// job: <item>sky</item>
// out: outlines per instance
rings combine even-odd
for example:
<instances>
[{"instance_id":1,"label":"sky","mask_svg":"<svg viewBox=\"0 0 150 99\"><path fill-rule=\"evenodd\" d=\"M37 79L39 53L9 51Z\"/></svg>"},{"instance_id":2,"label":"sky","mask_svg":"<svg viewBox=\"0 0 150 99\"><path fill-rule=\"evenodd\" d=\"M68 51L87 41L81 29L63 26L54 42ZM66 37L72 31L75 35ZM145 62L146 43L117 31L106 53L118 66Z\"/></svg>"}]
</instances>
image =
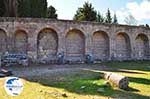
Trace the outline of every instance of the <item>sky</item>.
<instances>
[{"instance_id":1,"label":"sky","mask_svg":"<svg viewBox=\"0 0 150 99\"><path fill-rule=\"evenodd\" d=\"M86 1L91 2L95 10L99 11L101 14L105 16L106 13L108 8L111 10L112 17L114 13L116 13L118 20L120 24L125 24L124 19L130 14L137 20L137 24L139 25L144 24L149 24L150 26L150 0L48 0L48 6L51 5L55 7L57 11L58 17L60 19L67 19L72 20L75 13L78 8L83 6L84 2Z\"/></svg>"}]
</instances>

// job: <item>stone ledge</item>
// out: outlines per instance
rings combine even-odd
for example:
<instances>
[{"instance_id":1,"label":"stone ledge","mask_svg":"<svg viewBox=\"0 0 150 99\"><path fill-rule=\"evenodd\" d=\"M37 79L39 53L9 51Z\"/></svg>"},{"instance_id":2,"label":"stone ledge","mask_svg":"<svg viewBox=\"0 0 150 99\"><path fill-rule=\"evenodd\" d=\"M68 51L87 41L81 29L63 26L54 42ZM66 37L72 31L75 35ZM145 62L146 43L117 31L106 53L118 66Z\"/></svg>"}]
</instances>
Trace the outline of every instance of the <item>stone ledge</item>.
<instances>
[{"instance_id":1,"label":"stone ledge","mask_svg":"<svg viewBox=\"0 0 150 99\"><path fill-rule=\"evenodd\" d=\"M11 17L0 17L0 22L26 22L24 23L30 22L43 23L54 22L58 22L71 23L76 24L91 25L97 25L112 26L122 27L131 28L140 28L150 30L149 28L141 26L137 26L131 25L133 26L129 25L119 24L114 24L102 23L96 22L82 21L79 22L79 21L70 20L58 19L59 20L55 19L41 18L25 18Z\"/></svg>"}]
</instances>

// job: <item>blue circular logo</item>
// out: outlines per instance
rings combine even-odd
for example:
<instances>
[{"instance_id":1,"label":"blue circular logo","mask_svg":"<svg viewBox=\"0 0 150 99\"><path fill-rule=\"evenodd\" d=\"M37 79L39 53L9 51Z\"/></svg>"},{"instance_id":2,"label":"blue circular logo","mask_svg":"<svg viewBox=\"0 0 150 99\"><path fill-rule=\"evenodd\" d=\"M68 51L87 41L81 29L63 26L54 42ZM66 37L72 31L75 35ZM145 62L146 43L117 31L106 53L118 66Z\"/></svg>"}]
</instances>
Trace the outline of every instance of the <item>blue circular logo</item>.
<instances>
[{"instance_id":1,"label":"blue circular logo","mask_svg":"<svg viewBox=\"0 0 150 99\"><path fill-rule=\"evenodd\" d=\"M12 96L16 96L20 94L22 92L23 88L23 84L21 80L17 77L8 77L5 82L5 85L4 86L7 93L8 94Z\"/></svg>"}]
</instances>

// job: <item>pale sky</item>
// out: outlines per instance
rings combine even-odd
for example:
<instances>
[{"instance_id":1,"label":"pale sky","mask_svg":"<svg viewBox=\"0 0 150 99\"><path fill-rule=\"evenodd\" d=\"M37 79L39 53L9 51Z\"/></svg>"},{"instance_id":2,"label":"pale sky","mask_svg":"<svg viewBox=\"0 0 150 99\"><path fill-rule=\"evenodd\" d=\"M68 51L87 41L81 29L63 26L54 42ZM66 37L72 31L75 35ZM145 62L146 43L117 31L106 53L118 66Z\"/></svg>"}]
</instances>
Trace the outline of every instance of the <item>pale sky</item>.
<instances>
[{"instance_id":1,"label":"pale sky","mask_svg":"<svg viewBox=\"0 0 150 99\"><path fill-rule=\"evenodd\" d=\"M150 0L48 0L48 5L51 5L55 7L57 11L58 17L60 19L69 19L69 20L73 19L74 14L75 14L77 9L83 5L85 1L89 1L93 6L94 8L105 16L106 12L108 8L111 10L113 17L114 12L115 14L116 12L119 23L124 24L125 24L124 20L126 16L128 16L129 13L134 16L134 17L138 22L138 24L146 24L146 23L150 25Z\"/></svg>"}]
</instances>

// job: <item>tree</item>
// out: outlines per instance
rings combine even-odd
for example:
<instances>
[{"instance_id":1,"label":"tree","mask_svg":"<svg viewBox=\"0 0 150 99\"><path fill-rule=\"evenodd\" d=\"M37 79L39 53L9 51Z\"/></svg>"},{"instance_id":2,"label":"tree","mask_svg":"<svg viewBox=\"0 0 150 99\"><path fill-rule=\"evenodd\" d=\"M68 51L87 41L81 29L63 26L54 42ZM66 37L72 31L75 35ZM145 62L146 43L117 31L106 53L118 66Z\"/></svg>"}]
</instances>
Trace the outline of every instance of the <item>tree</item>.
<instances>
[{"instance_id":1,"label":"tree","mask_svg":"<svg viewBox=\"0 0 150 99\"><path fill-rule=\"evenodd\" d=\"M97 14L97 21L96 19L97 22L104 23L105 17L104 19L103 15L99 14L101 13L99 11Z\"/></svg>"},{"instance_id":2,"label":"tree","mask_svg":"<svg viewBox=\"0 0 150 99\"><path fill-rule=\"evenodd\" d=\"M130 14L124 19L126 20L124 20L126 24L131 25L137 25L137 20Z\"/></svg>"},{"instance_id":3,"label":"tree","mask_svg":"<svg viewBox=\"0 0 150 99\"><path fill-rule=\"evenodd\" d=\"M15 0L4 0L4 5L3 6L5 7L5 11L4 16L9 17L16 17L17 15L17 2L19 1Z\"/></svg>"},{"instance_id":4,"label":"tree","mask_svg":"<svg viewBox=\"0 0 150 99\"><path fill-rule=\"evenodd\" d=\"M47 0L0 0L0 16L11 17L17 17L15 16L24 17L37 17L39 18L44 17L48 17L46 16L47 14Z\"/></svg>"},{"instance_id":5,"label":"tree","mask_svg":"<svg viewBox=\"0 0 150 99\"><path fill-rule=\"evenodd\" d=\"M92 6L92 4L88 2L85 2L83 6L84 7L77 8L79 9L75 12L77 13L75 14L73 19L79 21L96 21L97 18L96 14L97 16L96 12Z\"/></svg>"},{"instance_id":6,"label":"tree","mask_svg":"<svg viewBox=\"0 0 150 99\"><path fill-rule=\"evenodd\" d=\"M32 1L29 0L18 0L18 16L21 17L30 17L31 15L31 11L32 13L31 8L30 2Z\"/></svg>"},{"instance_id":7,"label":"tree","mask_svg":"<svg viewBox=\"0 0 150 99\"><path fill-rule=\"evenodd\" d=\"M148 28L149 28L149 25L148 24L144 25Z\"/></svg>"},{"instance_id":8,"label":"tree","mask_svg":"<svg viewBox=\"0 0 150 99\"><path fill-rule=\"evenodd\" d=\"M4 16L5 11L4 0L0 0L0 17Z\"/></svg>"},{"instance_id":9,"label":"tree","mask_svg":"<svg viewBox=\"0 0 150 99\"><path fill-rule=\"evenodd\" d=\"M116 14L114 14L113 21L114 24L118 24L118 22Z\"/></svg>"},{"instance_id":10,"label":"tree","mask_svg":"<svg viewBox=\"0 0 150 99\"><path fill-rule=\"evenodd\" d=\"M42 17L46 17L47 13L47 0L30 0L32 1L31 4L31 11L32 9L31 17L36 17L41 18Z\"/></svg>"},{"instance_id":11,"label":"tree","mask_svg":"<svg viewBox=\"0 0 150 99\"><path fill-rule=\"evenodd\" d=\"M56 12L56 10L53 6L49 6L47 10L47 17L50 18L57 19L57 15L58 16Z\"/></svg>"},{"instance_id":12,"label":"tree","mask_svg":"<svg viewBox=\"0 0 150 99\"><path fill-rule=\"evenodd\" d=\"M112 23L112 19L111 14L109 9L108 8L106 15L105 23Z\"/></svg>"},{"instance_id":13,"label":"tree","mask_svg":"<svg viewBox=\"0 0 150 99\"><path fill-rule=\"evenodd\" d=\"M47 13L47 0L19 0L18 4L19 2L18 9L18 13L20 17L36 17L37 18L46 17Z\"/></svg>"}]
</instances>

